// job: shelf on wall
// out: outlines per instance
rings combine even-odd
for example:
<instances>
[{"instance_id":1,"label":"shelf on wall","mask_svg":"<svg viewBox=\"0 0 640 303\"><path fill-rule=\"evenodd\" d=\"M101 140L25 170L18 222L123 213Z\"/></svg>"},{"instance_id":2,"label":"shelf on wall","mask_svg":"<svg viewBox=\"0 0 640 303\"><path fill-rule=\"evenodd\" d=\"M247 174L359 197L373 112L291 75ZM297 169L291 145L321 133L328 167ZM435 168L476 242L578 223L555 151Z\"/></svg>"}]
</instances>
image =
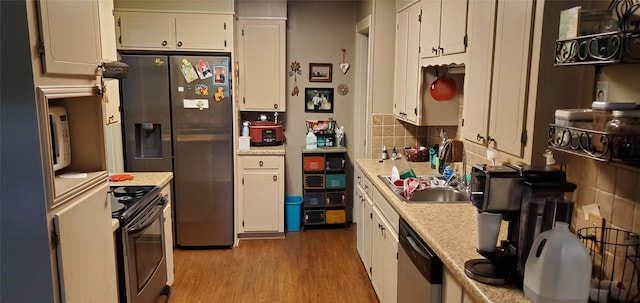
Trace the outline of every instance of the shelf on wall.
<instances>
[{"instance_id":1,"label":"shelf on wall","mask_svg":"<svg viewBox=\"0 0 640 303\"><path fill-rule=\"evenodd\" d=\"M640 135L618 135L596 130L553 124L549 124L549 131L548 136L549 148L568 153L600 161L624 163L637 165L640 164Z\"/></svg>"},{"instance_id":2,"label":"shelf on wall","mask_svg":"<svg viewBox=\"0 0 640 303\"><path fill-rule=\"evenodd\" d=\"M640 31L616 31L612 32L581 36L569 39L556 40L556 47L555 66L588 65L604 65L622 63L640 63Z\"/></svg>"}]
</instances>

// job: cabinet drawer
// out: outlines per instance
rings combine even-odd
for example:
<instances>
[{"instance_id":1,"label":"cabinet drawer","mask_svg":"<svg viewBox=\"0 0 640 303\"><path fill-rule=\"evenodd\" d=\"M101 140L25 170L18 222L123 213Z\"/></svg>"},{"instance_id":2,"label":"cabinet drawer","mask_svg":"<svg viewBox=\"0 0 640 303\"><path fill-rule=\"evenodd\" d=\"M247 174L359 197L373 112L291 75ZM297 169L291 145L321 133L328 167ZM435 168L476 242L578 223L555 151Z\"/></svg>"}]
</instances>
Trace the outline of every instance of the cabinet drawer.
<instances>
[{"instance_id":1,"label":"cabinet drawer","mask_svg":"<svg viewBox=\"0 0 640 303\"><path fill-rule=\"evenodd\" d=\"M243 156L243 165L244 169L276 169L279 167L278 160L278 156Z\"/></svg>"},{"instance_id":2,"label":"cabinet drawer","mask_svg":"<svg viewBox=\"0 0 640 303\"><path fill-rule=\"evenodd\" d=\"M324 224L325 222L325 211L323 210L305 210L304 219L305 224L311 225L318 224Z\"/></svg>"},{"instance_id":3,"label":"cabinet drawer","mask_svg":"<svg viewBox=\"0 0 640 303\"><path fill-rule=\"evenodd\" d=\"M341 209L339 210L326 210L325 217L326 224L344 224L346 221L346 214L345 210Z\"/></svg>"},{"instance_id":4,"label":"cabinet drawer","mask_svg":"<svg viewBox=\"0 0 640 303\"><path fill-rule=\"evenodd\" d=\"M337 192L327 192L326 195L326 205L329 206L344 205L345 203L345 192L343 191L339 191Z\"/></svg>"},{"instance_id":5,"label":"cabinet drawer","mask_svg":"<svg viewBox=\"0 0 640 303\"><path fill-rule=\"evenodd\" d=\"M321 206L324 204L324 193L322 192L305 192L303 201L304 205L308 207Z\"/></svg>"},{"instance_id":6,"label":"cabinet drawer","mask_svg":"<svg viewBox=\"0 0 640 303\"><path fill-rule=\"evenodd\" d=\"M344 188L346 183L346 178L345 174L327 174L325 184L326 182L326 188Z\"/></svg>"},{"instance_id":7,"label":"cabinet drawer","mask_svg":"<svg viewBox=\"0 0 640 303\"><path fill-rule=\"evenodd\" d=\"M305 174L304 177L304 188L307 189L323 189L325 184L325 176L322 174Z\"/></svg>"},{"instance_id":8,"label":"cabinet drawer","mask_svg":"<svg viewBox=\"0 0 640 303\"><path fill-rule=\"evenodd\" d=\"M305 156L303 159L303 166L305 171L323 171L325 168L324 161L324 157L322 156Z\"/></svg>"}]
</instances>

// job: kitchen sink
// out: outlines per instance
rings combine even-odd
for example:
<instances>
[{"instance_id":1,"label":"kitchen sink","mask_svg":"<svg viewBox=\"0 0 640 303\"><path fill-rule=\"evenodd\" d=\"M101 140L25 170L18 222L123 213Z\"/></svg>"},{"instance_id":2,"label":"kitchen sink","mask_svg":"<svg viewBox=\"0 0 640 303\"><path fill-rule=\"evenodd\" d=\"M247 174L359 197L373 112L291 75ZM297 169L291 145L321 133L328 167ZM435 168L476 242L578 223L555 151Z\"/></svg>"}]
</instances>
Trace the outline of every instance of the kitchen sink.
<instances>
[{"instance_id":1,"label":"kitchen sink","mask_svg":"<svg viewBox=\"0 0 640 303\"><path fill-rule=\"evenodd\" d=\"M414 192L408 200L405 196L403 188L394 185L391 180L391 176L385 175L379 175L378 177L390 188L401 201L408 203L440 203L445 202L450 203L454 202L461 203L469 202L469 196L465 193L450 187L428 187L423 190ZM434 176L417 176L424 179L431 180L436 180ZM440 180L442 184L444 181Z\"/></svg>"}]
</instances>

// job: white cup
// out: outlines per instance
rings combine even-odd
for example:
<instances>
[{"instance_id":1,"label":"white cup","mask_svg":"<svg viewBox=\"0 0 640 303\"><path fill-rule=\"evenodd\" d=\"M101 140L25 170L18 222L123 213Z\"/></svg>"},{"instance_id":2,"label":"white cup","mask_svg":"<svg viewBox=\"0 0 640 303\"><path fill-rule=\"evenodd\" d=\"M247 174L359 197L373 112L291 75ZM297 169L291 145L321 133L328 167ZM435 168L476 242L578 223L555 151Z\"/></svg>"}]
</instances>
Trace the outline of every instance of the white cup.
<instances>
[{"instance_id":1,"label":"white cup","mask_svg":"<svg viewBox=\"0 0 640 303\"><path fill-rule=\"evenodd\" d=\"M477 227L478 249L483 252L494 252L496 249L497 241L501 223L503 217L502 214L491 213L485 212L478 212L476 216L477 220Z\"/></svg>"}]
</instances>

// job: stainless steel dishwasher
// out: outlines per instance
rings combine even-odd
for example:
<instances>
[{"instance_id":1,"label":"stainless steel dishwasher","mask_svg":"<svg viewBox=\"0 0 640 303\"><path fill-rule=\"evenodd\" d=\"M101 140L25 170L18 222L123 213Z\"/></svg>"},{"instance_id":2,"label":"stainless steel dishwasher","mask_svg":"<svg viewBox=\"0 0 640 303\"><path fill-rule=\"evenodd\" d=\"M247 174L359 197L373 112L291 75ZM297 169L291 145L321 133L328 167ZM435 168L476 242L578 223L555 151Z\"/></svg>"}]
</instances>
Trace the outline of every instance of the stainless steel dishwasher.
<instances>
[{"instance_id":1,"label":"stainless steel dishwasher","mask_svg":"<svg viewBox=\"0 0 640 303\"><path fill-rule=\"evenodd\" d=\"M442 262L424 242L420 238L404 219L400 217L399 228L399 240L400 246L398 250L398 270L397 293L398 303L413 303L417 302L434 303L440 303L442 299L441 293L442 289L442 284L443 266Z\"/></svg>"}]
</instances>

